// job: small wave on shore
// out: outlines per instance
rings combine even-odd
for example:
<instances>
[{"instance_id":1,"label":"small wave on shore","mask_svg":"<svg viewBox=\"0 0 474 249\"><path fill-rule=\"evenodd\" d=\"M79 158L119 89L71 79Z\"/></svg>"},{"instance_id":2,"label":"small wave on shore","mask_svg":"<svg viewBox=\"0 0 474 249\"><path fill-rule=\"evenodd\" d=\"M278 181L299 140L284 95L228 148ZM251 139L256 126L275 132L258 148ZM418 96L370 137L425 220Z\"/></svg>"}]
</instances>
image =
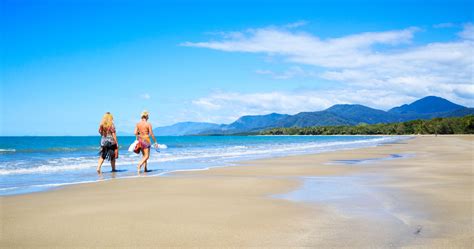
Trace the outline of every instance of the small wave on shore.
<instances>
[{"instance_id":1,"label":"small wave on shore","mask_svg":"<svg viewBox=\"0 0 474 249\"><path fill-rule=\"evenodd\" d=\"M211 167L229 165L238 161L303 154L376 146L380 144L398 141L404 138L394 137L355 136L351 137L346 136L282 137L189 137L159 138L160 142L168 144L168 148L160 153L152 151L149 161L149 167L156 170L148 174L153 175L179 170L190 170L203 169ZM92 150L97 144L97 138L91 138L79 146L59 150L55 143L47 140L42 144L51 143L51 147L32 148L29 153L27 148L22 148L23 153L15 153L5 154L0 160L0 195L18 190L11 187L48 186L64 182L69 183L97 180L96 170L98 157L97 150ZM134 175L136 171L136 164L142 156L126 151L124 148L128 141L124 141L116 165L125 171L117 173L114 177L129 177ZM109 162L104 162L104 170L110 169ZM68 140L62 143L67 144Z\"/></svg>"},{"instance_id":2,"label":"small wave on shore","mask_svg":"<svg viewBox=\"0 0 474 249\"><path fill-rule=\"evenodd\" d=\"M13 153L17 151L14 149L0 149L0 154L3 153Z\"/></svg>"}]
</instances>

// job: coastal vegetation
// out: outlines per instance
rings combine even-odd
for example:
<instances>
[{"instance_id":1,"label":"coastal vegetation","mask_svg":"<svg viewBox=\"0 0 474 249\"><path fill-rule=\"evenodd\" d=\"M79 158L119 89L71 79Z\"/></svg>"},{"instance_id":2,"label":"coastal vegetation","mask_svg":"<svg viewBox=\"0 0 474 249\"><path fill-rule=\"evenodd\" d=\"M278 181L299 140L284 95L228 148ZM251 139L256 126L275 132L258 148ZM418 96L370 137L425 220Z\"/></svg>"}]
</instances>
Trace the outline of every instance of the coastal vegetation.
<instances>
[{"instance_id":1,"label":"coastal vegetation","mask_svg":"<svg viewBox=\"0 0 474 249\"><path fill-rule=\"evenodd\" d=\"M342 125L344 126L324 126L302 127L276 128L270 129L260 132L260 135L401 135L424 134L474 134L474 115L467 115L463 117L439 118L435 118L428 120L414 120L405 122L393 123L368 124L364 123L354 126Z\"/></svg>"}]
</instances>

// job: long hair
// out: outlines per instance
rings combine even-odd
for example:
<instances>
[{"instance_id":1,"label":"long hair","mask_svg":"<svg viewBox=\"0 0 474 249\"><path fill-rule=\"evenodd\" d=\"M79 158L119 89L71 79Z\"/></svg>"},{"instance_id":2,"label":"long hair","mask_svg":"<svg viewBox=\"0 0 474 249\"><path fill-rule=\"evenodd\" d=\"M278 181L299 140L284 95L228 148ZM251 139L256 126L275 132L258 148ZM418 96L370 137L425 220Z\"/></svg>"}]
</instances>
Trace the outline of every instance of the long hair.
<instances>
[{"instance_id":1,"label":"long hair","mask_svg":"<svg viewBox=\"0 0 474 249\"><path fill-rule=\"evenodd\" d=\"M106 130L113 126L113 117L111 113L110 112L106 112L103 117L101 122L100 125L104 130Z\"/></svg>"}]
</instances>

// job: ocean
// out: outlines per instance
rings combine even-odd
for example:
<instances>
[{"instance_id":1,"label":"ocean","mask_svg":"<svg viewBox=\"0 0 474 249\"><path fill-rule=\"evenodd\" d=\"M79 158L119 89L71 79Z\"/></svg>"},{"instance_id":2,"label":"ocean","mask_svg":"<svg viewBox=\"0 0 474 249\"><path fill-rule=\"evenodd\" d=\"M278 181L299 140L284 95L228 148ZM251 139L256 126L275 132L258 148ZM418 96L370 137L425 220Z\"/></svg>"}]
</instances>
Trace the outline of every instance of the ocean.
<instances>
[{"instance_id":1,"label":"ocean","mask_svg":"<svg viewBox=\"0 0 474 249\"><path fill-rule=\"evenodd\" d=\"M53 188L66 185L108 180L115 178L138 177L144 176L137 174L136 166L141 157L127 150L130 144L134 141L135 137L118 137L120 148L117 163L118 172L112 174L109 162L105 161L102 168L103 174L99 176L95 171L97 166L100 137L90 136L79 137L70 136L66 137L0 137L0 196L8 195L21 194L47 190ZM168 149L163 149L159 152L152 150L148 165L149 171L146 176L159 176L170 172L184 170L204 170L211 167L235 165L239 161L291 155L317 153L363 147L370 147L398 141L404 137L382 136L196 136L170 137L157 137L159 143L167 145Z\"/></svg>"}]
</instances>

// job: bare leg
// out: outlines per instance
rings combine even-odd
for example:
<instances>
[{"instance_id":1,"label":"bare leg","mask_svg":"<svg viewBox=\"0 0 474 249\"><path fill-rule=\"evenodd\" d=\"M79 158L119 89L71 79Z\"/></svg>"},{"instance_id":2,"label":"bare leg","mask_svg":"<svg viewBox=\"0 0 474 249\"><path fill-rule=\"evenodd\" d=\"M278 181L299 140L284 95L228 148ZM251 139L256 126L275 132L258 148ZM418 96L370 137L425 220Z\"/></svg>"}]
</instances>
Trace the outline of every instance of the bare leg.
<instances>
[{"instance_id":1,"label":"bare leg","mask_svg":"<svg viewBox=\"0 0 474 249\"><path fill-rule=\"evenodd\" d=\"M137 167L138 172L140 172L142 164L143 164L143 158L145 157L144 154L144 150L142 149L141 148L142 158L139 163Z\"/></svg>"},{"instance_id":2,"label":"bare leg","mask_svg":"<svg viewBox=\"0 0 474 249\"><path fill-rule=\"evenodd\" d=\"M116 170L115 164L116 162L115 158L112 158L111 161L112 172L115 172Z\"/></svg>"},{"instance_id":3,"label":"bare leg","mask_svg":"<svg viewBox=\"0 0 474 249\"><path fill-rule=\"evenodd\" d=\"M143 155L142 159L139 163L137 167L138 171L140 171L143 164L144 166L145 164L145 171L147 171L147 161L149 158L149 149L142 149L142 153Z\"/></svg>"},{"instance_id":4,"label":"bare leg","mask_svg":"<svg viewBox=\"0 0 474 249\"><path fill-rule=\"evenodd\" d=\"M144 165L145 165L144 172L148 172L147 165L147 160L149 159L150 149L146 149L144 150L145 154L145 158Z\"/></svg>"},{"instance_id":5,"label":"bare leg","mask_svg":"<svg viewBox=\"0 0 474 249\"><path fill-rule=\"evenodd\" d=\"M99 173L100 175L101 171L101 167L104 161L105 160L101 157L99 157L98 165L97 169L97 173Z\"/></svg>"},{"instance_id":6,"label":"bare leg","mask_svg":"<svg viewBox=\"0 0 474 249\"><path fill-rule=\"evenodd\" d=\"M142 158L139 162L137 168L138 171L140 172L142 164L143 164L144 156L145 158L144 151L145 150L141 149L142 157Z\"/></svg>"},{"instance_id":7,"label":"bare leg","mask_svg":"<svg viewBox=\"0 0 474 249\"><path fill-rule=\"evenodd\" d=\"M149 157L149 148L148 151L147 155L148 153L147 158L147 159L144 163L144 172L148 172L147 165L147 161Z\"/></svg>"}]
</instances>

